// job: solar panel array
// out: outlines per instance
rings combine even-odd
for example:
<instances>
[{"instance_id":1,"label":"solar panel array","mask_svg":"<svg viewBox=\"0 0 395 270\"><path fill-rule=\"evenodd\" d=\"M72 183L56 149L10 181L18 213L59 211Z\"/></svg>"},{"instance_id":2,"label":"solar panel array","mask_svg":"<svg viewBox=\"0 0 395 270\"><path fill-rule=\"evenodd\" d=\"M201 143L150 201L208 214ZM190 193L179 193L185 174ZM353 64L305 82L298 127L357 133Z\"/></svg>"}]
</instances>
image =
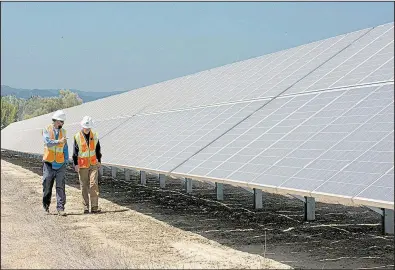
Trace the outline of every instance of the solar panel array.
<instances>
[{"instance_id":1,"label":"solar panel array","mask_svg":"<svg viewBox=\"0 0 395 270\"><path fill-rule=\"evenodd\" d=\"M94 117L103 150L103 163L107 164L206 180L222 182L280 193L299 194L305 196L336 198L339 202L351 202L394 209L394 203L394 35L394 24L390 23L316 42L294 48L201 72L134 90L126 93L87 103L66 110L67 116L66 128L70 137L80 130L79 121L85 114ZM50 123L50 114L11 124L2 131L1 148L18 151L41 154L43 150L41 129ZM72 152L72 139L68 147Z\"/></svg>"}]
</instances>

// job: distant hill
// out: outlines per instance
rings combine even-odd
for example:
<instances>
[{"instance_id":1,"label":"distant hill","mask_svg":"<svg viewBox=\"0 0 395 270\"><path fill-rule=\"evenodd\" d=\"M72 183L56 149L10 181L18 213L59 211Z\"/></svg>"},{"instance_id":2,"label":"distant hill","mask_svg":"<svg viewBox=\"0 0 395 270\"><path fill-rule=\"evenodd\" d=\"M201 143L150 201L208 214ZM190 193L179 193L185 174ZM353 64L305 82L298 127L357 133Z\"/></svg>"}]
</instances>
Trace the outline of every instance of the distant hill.
<instances>
[{"instance_id":1,"label":"distant hill","mask_svg":"<svg viewBox=\"0 0 395 270\"><path fill-rule=\"evenodd\" d=\"M4 85L1 85L1 96L14 95L19 98L29 99L32 96L48 97L52 97L59 96L59 89L19 89ZM125 92L125 91L100 92L91 92L83 91L72 89L69 90L73 92L77 93L84 103L107 97Z\"/></svg>"}]
</instances>

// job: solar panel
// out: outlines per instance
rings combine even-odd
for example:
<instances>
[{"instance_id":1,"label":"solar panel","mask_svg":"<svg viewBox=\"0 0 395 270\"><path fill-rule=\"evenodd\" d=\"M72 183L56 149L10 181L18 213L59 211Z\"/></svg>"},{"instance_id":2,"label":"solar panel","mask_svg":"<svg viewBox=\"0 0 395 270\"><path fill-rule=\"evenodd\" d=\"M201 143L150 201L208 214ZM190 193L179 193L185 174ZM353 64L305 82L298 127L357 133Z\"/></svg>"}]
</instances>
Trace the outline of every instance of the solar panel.
<instances>
[{"instance_id":1,"label":"solar panel","mask_svg":"<svg viewBox=\"0 0 395 270\"><path fill-rule=\"evenodd\" d=\"M11 124L10 126L12 126L15 131L18 130L26 130L35 129L41 126L43 126L43 127L49 124L48 121L52 120L51 119L51 115L53 114L46 114L48 115L43 115L25 120L23 121L19 121Z\"/></svg>"},{"instance_id":2,"label":"solar panel","mask_svg":"<svg viewBox=\"0 0 395 270\"><path fill-rule=\"evenodd\" d=\"M26 130L22 132L18 131L19 132L10 132L5 135L2 131L2 148L28 153L38 153L43 154L43 143L41 143L43 140L41 136L41 129L29 129L31 130ZM4 147L3 144L3 140L7 141L4 143Z\"/></svg>"},{"instance_id":3,"label":"solar panel","mask_svg":"<svg viewBox=\"0 0 395 270\"><path fill-rule=\"evenodd\" d=\"M125 93L66 109L67 119L65 127L69 135L69 149L72 154L72 136L81 129L79 123L84 115L91 115L96 121L95 129L100 135L104 164L136 168L193 178L224 182L281 193L301 194L305 196L331 196L369 205L393 208L393 150L394 114L393 109L394 79L394 42L393 23L338 36L290 49L208 70L148 86ZM52 113L13 124L1 131L1 148L33 153L43 153L41 129L50 123Z\"/></svg>"},{"instance_id":4,"label":"solar panel","mask_svg":"<svg viewBox=\"0 0 395 270\"><path fill-rule=\"evenodd\" d=\"M244 90L238 92L236 98L239 99L247 99L272 96L276 96L280 93L308 75L321 65L333 57L342 50L354 42L359 38L365 34L369 30L364 30L326 40L318 44L312 44L303 51L301 56L293 58L290 64L288 60L285 65L281 65L281 70L274 74L269 73L268 76L264 76Z\"/></svg>"},{"instance_id":5,"label":"solar panel","mask_svg":"<svg viewBox=\"0 0 395 270\"><path fill-rule=\"evenodd\" d=\"M369 31L366 29L360 31L297 47L286 51L273 54L266 57L256 58L241 62L236 63L225 68L219 68L213 77L206 82L199 79L201 75L191 76L183 80L182 87L176 90L188 89L181 95L178 90L174 96L171 87L166 87L161 94L167 98L166 102L151 103L147 110L154 111L161 109L185 108L189 107L231 102L242 100L274 96L280 93L299 79L306 75L367 32ZM240 86L241 81L246 87Z\"/></svg>"},{"instance_id":6,"label":"solar panel","mask_svg":"<svg viewBox=\"0 0 395 270\"><path fill-rule=\"evenodd\" d=\"M10 149L10 150L14 149L16 150L17 145L22 141L22 137L23 133L19 131L18 127L16 127L15 123L14 123L4 128L6 129L1 130L1 148L4 149Z\"/></svg>"},{"instance_id":7,"label":"solar panel","mask_svg":"<svg viewBox=\"0 0 395 270\"><path fill-rule=\"evenodd\" d=\"M231 139L222 137L205 149L174 170L175 173L196 176L200 176L246 182L253 186L269 187L278 189L306 191L313 193L321 193L352 197L357 195L393 168L393 155L394 109L393 99L394 83L380 86L368 86L285 97L274 100L228 133ZM389 187L381 193L390 197L394 190Z\"/></svg>"},{"instance_id":8,"label":"solar panel","mask_svg":"<svg viewBox=\"0 0 395 270\"><path fill-rule=\"evenodd\" d=\"M383 175L378 178L378 179L368 186L367 186L354 197L354 201L357 203L363 204L364 200L366 203L366 198L369 198L374 201L394 202L394 174L393 168L387 172Z\"/></svg>"},{"instance_id":9,"label":"solar panel","mask_svg":"<svg viewBox=\"0 0 395 270\"><path fill-rule=\"evenodd\" d=\"M238 103L231 105L214 106L210 107L172 112L137 116L131 119L110 135L103 139L103 145L107 144L112 146L112 150L105 159L108 163L129 166L135 166L141 168L148 168L167 172L201 149L230 129L244 118L255 111L267 101L263 101Z\"/></svg>"},{"instance_id":10,"label":"solar panel","mask_svg":"<svg viewBox=\"0 0 395 270\"><path fill-rule=\"evenodd\" d=\"M100 141L123 124L123 123L128 120L124 118L117 118L119 119L103 120L95 121L94 124L94 131L98 134L99 138ZM68 142L70 157L73 152L74 135L82 129L79 123L74 124L66 125L64 127L66 130L69 138ZM102 151L104 152L108 151L109 153L111 150L111 145L101 145Z\"/></svg>"},{"instance_id":11,"label":"solar panel","mask_svg":"<svg viewBox=\"0 0 395 270\"><path fill-rule=\"evenodd\" d=\"M12 125L3 130L1 136L2 136L1 145L2 149L7 149L24 152L36 154L43 154L43 141L42 132L43 128L49 124L51 120L46 119L46 123L42 123L42 127L34 128L33 129L15 130ZM100 140L117 128L123 124L127 119L123 118L114 119L101 121L96 121L94 130L98 133ZM67 132L69 152L71 157L73 150L73 136L82 129L79 123L74 124L69 124L63 125ZM102 146L104 152L111 151L111 146L109 145Z\"/></svg>"},{"instance_id":12,"label":"solar panel","mask_svg":"<svg viewBox=\"0 0 395 270\"><path fill-rule=\"evenodd\" d=\"M313 72L304 80L297 83L286 92L288 94L312 91L349 86L360 84L372 83L393 80L394 70L394 64L393 60L394 54L394 34L393 23L382 25L372 29L368 32L356 42L344 50L335 57Z\"/></svg>"}]
</instances>

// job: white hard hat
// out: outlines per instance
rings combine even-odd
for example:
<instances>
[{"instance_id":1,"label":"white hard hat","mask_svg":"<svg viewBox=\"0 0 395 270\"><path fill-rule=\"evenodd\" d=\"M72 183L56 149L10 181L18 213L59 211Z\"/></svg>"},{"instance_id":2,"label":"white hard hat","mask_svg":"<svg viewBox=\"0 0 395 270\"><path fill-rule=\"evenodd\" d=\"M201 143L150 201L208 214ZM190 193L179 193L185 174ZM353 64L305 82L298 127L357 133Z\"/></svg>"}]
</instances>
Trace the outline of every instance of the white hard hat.
<instances>
[{"instance_id":1,"label":"white hard hat","mask_svg":"<svg viewBox=\"0 0 395 270\"><path fill-rule=\"evenodd\" d=\"M66 115L63 110L59 110L57 111L53 114L52 119L56 120L65 121L66 119Z\"/></svg>"},{"instance_id":2,"label":"white hard hat","mask_svg":"<svg viewBox=\"0 0 395 270\"><path fill-rule=\"evenodd\" d=\"M92 118L89 116L84 116L81 122L81 126L84 128L92 128L94 123L93 122Z\"/></svg>"}]
</instances>

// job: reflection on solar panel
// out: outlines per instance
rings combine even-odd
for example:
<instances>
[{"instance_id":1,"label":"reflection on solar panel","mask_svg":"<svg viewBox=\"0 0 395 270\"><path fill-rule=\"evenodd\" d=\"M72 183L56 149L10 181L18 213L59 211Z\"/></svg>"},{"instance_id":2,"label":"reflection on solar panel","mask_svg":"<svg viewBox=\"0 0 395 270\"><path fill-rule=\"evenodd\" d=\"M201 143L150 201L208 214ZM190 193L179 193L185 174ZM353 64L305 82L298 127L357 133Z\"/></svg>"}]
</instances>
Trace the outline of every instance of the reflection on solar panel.
<instances>
[{"instance_id":1,"label":"reflection on solar panel","mask_svg":"<svg viewBox=\"0 0 395 270\"><path fill-rule=\"evenodd\" d=\"M104 145L110 145L115 149L108 153L107 161L111 163L122 165L126 165L150 169L154 168L160 171L168 171L232 128L236 124L268 101L258 101L256 102L247 102L228 105L217 106L174 112L155 114L132 118L119 129L102 140Z\"/></svg>"},{"instance_id":2,"label":"reflection on solar panel","mask_svg":"<svg viewBox=\"0 0 395 270\"><path fill-rule=\"evenodd\" d=\"M370 86L332 91L327 91L279 98L270 103L222 137L178 167L173 171L179 174L234 180L247 183L251 187L269 186L273 188L287 190L291 193L300 192L304 195L317 193L332 194L351 198L358 195L366 189L375 186L375 192L370 194L369 199L393 202L393 184L388 182L376 187L375 183L393 168L393 158L394 106L393 102L394 84L379 86Z\"/></svg>"},{"instance_id":3,"label":"reflection on solar panel","mask_svg":"<svg viewBox=\"0 0 395 270\"><path fill-rule=\"evenodd\" d=\"M69 137L79 130L79 121L86 113L94 117L103 149L103 163L107 164L218 182L222 182L275 192L315 197L334 197L340 202L351 202L390 209L394 209L394 157L394 81L394 24L390 23L316 42L279 52L235 63L141 88L136 90L66 109ZM50 114L12 124L2 131L1 147L8 150L42 154L41 129L50 122ZM70 151L73 143L69 140Z\"/></svg>"}]
</instances>

